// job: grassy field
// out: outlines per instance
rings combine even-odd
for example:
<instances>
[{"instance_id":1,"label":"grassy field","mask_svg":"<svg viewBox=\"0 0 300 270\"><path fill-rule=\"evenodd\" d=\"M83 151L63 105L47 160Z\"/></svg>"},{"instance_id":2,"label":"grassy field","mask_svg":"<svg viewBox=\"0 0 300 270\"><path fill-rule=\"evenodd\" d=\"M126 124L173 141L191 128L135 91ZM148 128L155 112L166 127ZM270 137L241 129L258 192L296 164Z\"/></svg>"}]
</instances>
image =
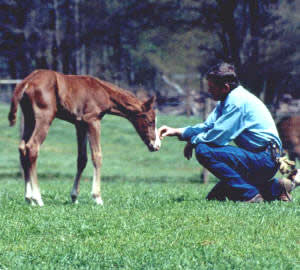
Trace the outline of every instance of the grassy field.
<instances>
[{"instance_id":1,"label":"grassy field","mask_svg":"<svg viewBox=\"0 0 300 270\"><path fill-rule=\"evenodd\" d=\"M69 124L58 120L54 123L46 140L41 149L38 167L39 179L45 206L41 208L27 205L24 200L24 185L19 172L18 151L18 127L9 128L7 120L8 105L0 105L0 149L0 269L176 269L300 269L300 231L299 192L294 192L294 203L277 202L258 204L208 202L204 198L216 180L212 176L210 185L200 184L200 168L195 159L187 162L182 156L183 144L172 138L167 138L159 152L151 154L141 141L130 124L125 120L117 117L107 116L102 120L102 144L103 152L102 187L103 207L96 206L91 199L90 193L93 170L90 160L83 176L78 205L71 205L69 195L76 169L76 148L75 129ZM170 116L161 116L158 123L180 126L196 123L199 119Z\"/></svg>"}]
</instances>

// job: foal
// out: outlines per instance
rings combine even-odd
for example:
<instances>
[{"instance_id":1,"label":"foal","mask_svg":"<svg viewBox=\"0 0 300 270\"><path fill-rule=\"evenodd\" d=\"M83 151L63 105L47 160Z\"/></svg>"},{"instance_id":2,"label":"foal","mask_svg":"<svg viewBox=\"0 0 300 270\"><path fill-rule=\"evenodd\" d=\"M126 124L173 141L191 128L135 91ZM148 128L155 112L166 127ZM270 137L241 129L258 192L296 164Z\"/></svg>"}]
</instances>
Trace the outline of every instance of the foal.
<instances>
[{"instance_id":1,"label":"foal","mask_svg":"<svg viewBox=\"0 0 300 270\"><path fill-rule=\"evenodd\" d=\"M290 159L294 161L296 161L296 159L300 160L300 118L299 114L294 116L288 116L281 119L277 124L278 131L284 148L288 153Z\"/></svg>"},{"instance_id":2,"label":"foal","mask_svg":"<svg viewBox=\"0 0 300 270\"><path fill-rule=\"evenodd\" d=\"M92 196L97 204L103 205L100 190L100 171L102 160L100 141L100 121L106 113L116 115L127 118L133 125L139 135L150 151L158 151L161 143L157 133L155 112L153 108L155 97L150 98L147 102L142 102L129 92L109 83L90 76L64 75L60 73L48 70L36 70L29 75L15 88L8 117L11 126L15 124L18 105L20 103L24 117L24 129L19 147L21 164L24 172L25 188L25 200L34 205L44 206L39 188L36 169L37 160L40 146L45 139L52 121L56 117L74 124L76 131L78 147L77 172L71 193L72 202L77 203L77 197L79 193L79 184L81 175L87 163L87 140L89 141L94 169L92 188Z\"/></svg>"}]
</instances>

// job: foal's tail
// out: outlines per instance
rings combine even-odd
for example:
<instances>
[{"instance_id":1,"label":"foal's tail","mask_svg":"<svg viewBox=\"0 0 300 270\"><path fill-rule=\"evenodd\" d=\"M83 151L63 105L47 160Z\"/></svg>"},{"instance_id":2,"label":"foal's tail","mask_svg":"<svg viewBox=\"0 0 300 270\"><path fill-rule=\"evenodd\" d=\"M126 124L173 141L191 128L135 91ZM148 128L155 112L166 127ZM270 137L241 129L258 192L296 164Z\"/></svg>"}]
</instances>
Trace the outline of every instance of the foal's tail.
<instances>
[{"instance_id":1,"label":"foal's tail","mask_svg":"<svg viewBox=\"0 0 300 270\"><path fill-rule=\"evenodd\" d=\"M11 101L10 111L8 115L8 119L11 127L12 126L15 125L16 121L16 115L18 107L18 105L26 89L28 88L29 84L24 81L17 85L14 91Z\"/></svg>"}]
</instances>

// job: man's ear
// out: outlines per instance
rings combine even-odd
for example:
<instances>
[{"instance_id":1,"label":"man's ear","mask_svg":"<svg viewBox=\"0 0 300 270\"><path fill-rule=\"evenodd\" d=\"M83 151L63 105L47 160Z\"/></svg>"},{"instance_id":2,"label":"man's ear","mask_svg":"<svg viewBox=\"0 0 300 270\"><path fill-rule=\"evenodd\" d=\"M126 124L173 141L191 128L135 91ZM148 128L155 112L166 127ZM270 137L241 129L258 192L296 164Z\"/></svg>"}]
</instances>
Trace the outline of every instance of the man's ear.
<instances>
[{"instance_id":1,"label":"man's ear","mask_svg":"<svg viewBox=\"0 0 300 270\"><path fill-rule=\"evenodd\" d=\"M230 86L227 82L226 84L225 82L224 87L226 89L226 93L229 93L230 91Z\"/></svg>"},{"instance_id":2,"label":"man's ear","mask_svg":"<svg viewBox=\"0 0 300 270\"><path fill-rule=\"evenodd\" d=\"M148 111L153 108L156 98L157 97L153 96L146 101L144 103L142 106L143 107L143 111L146 111L144 112Z\"/></svg>"}]
</instances>

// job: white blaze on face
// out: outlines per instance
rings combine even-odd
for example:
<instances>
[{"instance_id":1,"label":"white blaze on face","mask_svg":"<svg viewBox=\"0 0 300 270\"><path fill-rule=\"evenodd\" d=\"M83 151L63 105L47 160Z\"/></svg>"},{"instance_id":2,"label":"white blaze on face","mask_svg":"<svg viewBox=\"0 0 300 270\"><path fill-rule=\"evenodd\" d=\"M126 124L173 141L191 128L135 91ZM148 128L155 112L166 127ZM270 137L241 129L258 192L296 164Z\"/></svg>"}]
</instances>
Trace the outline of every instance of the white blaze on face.
<instances>
[{"instance_id":1,"label":"white blaze on face","mask_svg":"<svg viewBox=\"0 0 300 270\"><path fill-rule=\"evenodd\" d=\"M157 152L160 148L161 146L161 141L159 137L157 128L156 123L157 125L157 117L155 120L155 141L153 142L151 142L154 147L154 148Z\"/></svg>"}]
</instances>

